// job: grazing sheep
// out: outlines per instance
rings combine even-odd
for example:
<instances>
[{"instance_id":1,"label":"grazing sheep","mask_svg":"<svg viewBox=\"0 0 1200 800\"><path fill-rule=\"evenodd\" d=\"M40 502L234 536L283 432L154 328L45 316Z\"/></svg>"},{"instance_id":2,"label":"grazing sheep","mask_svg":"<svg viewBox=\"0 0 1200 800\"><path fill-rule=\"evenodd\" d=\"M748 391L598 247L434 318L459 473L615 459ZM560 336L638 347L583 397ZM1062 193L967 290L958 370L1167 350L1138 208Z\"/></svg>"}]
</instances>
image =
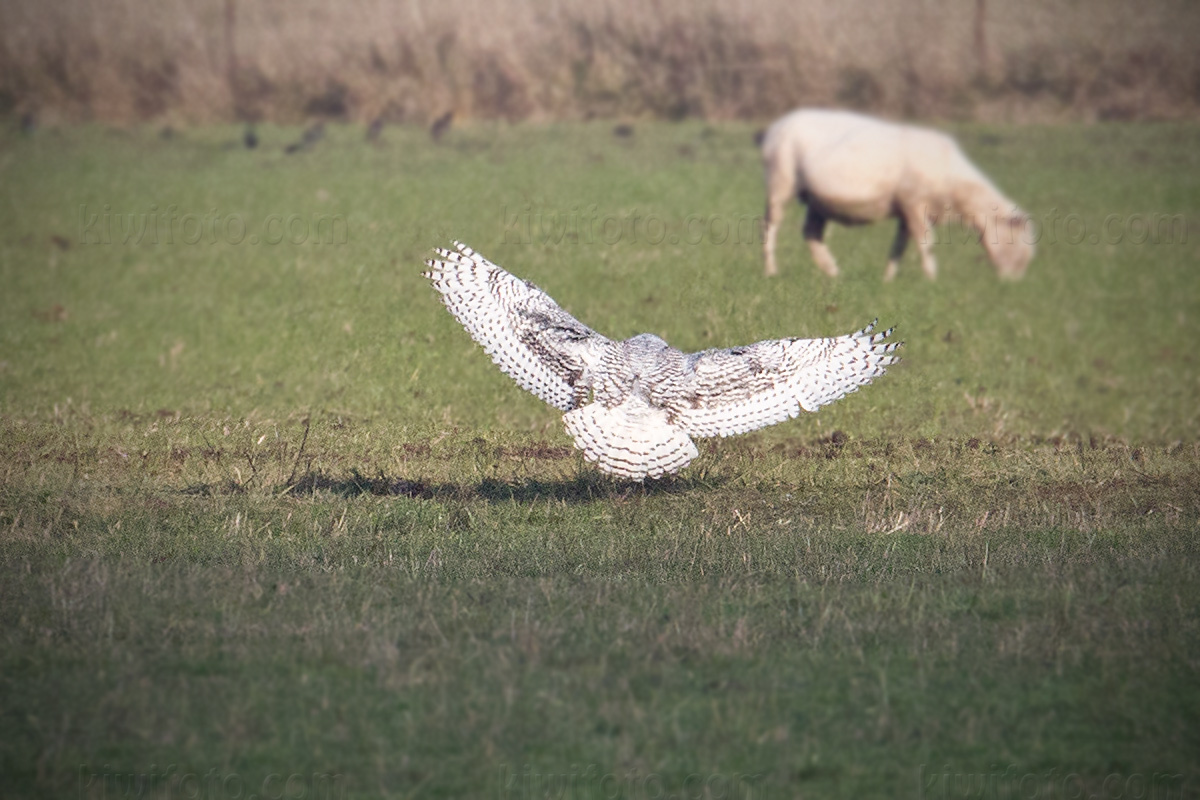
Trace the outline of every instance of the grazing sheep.
<instances>
[{"instance_id":1,"label":"grazing sheep","mask_svg":"<svg viewBox=\"0 0 1200 800\"><path fill-rule=\"evenodd\" d=\"M956 219L976 230L1000 277L1016 279L1023 275L1035 251L1025 227L1032 224L1028 216L1006 197L967 159L951 136L936 131L891 123L851 112L807 109L793 112L772 123L760 142L768 191L763 241L766 276L778 274L774 253L777 234L787 202L794 197L808 207L803 232L817 266L832 277L839 273L835 260L823 240L827 221L859 225L892 217L900 220L885 272L885 280L892 280L910 237L916 240L926 276L936 278L937 266L932 251L932 224Z\"/></svg>"}]
</instances>

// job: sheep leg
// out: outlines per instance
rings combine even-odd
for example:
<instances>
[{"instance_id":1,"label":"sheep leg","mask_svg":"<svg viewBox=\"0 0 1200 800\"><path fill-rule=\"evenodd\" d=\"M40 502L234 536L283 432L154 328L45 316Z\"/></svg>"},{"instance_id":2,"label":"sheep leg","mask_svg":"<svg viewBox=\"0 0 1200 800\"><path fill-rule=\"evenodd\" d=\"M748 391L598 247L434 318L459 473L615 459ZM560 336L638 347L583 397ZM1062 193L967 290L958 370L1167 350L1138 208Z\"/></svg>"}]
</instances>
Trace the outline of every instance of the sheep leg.
<instances>
[{"instance_id":1,"label":"sheep leg","mask_svg":"<svg viewBox=\"0 0 1200 800\"><path fill-rule=\"evenodd\" d=\"M827 219L809 205L803 229L803 234L816 265L824 272L831 277L836 277L839 269L831 252L824 242L824 235L827 223Z\"/></svg>"},{"instance_id":2,"label":"sheep leg","mask_svg":"<svg viewBox=\"0 0 1200 800\"><path fill-rule=\"evenodd\" d=\"M923 205L912 211L905 212L902 217L902 224L908 229L908 233L915 241L919 251L923 270L927 278L931 280L936 279L938 270L937 263L932 251L933 240L931 223L926 207Z\"/></svg>"},{"instance_id":3,"label":"sheep leg","mask_svg":"<svg viewBox=\"0 0 1200 800\"><path fill-rule=\"evenodd\" d=\"M763 229L764 274L769 277L778 273L775 255L777 235L785 213L785 209L792 196L793 182L786 174L780 174L775 170L768 178L768 194Z\"/></svg>"},{"instance_id":4,"label":"sheep leg","mask_svg":"<svg viewBox=\"0 0 1200 800\"><path fill-rule=\"evenodd\" d=\"M884 282L890 282L896 277L899 262L908 244L910 237L909 228L902 215L899 220L897 231L889 253L889 259L886 266L884 277Z\"/></svg>"},{"instance_id":5,"label":"sheep leg","mask_svg":"<svg viewBox=\"0 0 1200 800\"><path fill-rule=\"evenodd\" d=\"M775 257L775 248L777 235L780 225L782 214L782 207L778 214L772 214L772 206L768 204L763 226L764 230L763 236L764 274L768 277L774 276L778 273Z\"/></svg>"}]
</instances>

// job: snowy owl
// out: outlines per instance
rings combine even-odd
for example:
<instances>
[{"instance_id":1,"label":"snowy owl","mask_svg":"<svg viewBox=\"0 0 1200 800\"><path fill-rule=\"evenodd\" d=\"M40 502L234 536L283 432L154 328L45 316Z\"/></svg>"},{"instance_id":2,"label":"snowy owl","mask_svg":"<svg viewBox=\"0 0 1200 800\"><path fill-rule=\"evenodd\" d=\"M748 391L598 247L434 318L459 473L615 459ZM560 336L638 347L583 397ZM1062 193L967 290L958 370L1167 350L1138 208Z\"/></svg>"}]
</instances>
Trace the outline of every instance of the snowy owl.
<instances>
[{"instance_id":1,"label":"snowy owl","mask_svg":"<svg viewBox=\"0 0 1200 800\"><path fill-rule=\"evenodd\" d=\"M901 343L885 341L892 330L872 334L875 322L858 332L836 338L768 340L745 346L685 354L651 333L614 342L577 321L535 285L510 274L465 245L455 241L456 250L434 249L440 258L427 260L424 274L441 294L444 304L501 369L534 395L565 412L564 425L586 457L608 473L640 481L676 473L699 455L692 437L732 436L778 423L836 400L883 374Z\"/></svg>"}]
</instances>

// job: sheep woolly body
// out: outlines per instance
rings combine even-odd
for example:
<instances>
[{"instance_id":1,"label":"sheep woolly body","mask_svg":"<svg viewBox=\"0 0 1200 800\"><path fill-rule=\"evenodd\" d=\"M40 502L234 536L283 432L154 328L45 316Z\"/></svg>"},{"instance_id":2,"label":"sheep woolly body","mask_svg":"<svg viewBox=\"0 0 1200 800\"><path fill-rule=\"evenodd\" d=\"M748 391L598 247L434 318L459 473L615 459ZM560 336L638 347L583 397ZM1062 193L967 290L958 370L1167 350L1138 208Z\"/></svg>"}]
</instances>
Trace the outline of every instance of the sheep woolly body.
<instances>
[{"instance_id":1,"label":"sheep woolly body","mask_svg":"<svg viewBox=\"0 0 1200 800\"><path fill-rule=\"evenodd\" d=\"M852 112L806 109L785 115L770 126L761 140L767 195L764 235L765 274L777 275L774 249L785 206L793 197L808 206L803 232L817 266L831 276L837 275L838 267L823 238L827 221L858 225L895 216L899 221L884 278L891 281L910 238L916 240L926 276L936 278L937 266L932 251L931 225L957 219L976 230L1000 277L1017 279L1023 275L1035 251L1025 227L1032 224L1028 216L1009 200L968 160L952 137L933 130L887 122Z\"/></svg>"}]
</instances>

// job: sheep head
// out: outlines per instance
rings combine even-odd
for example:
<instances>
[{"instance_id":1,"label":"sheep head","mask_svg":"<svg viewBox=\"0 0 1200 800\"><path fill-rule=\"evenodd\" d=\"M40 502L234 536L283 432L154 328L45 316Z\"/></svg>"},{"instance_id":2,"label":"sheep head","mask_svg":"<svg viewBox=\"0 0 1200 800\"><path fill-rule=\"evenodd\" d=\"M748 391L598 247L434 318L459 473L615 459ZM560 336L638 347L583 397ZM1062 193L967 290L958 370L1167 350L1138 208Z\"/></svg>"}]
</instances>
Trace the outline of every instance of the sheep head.
<instances>
[{"instance_id":1,"label":"sheep head","mask_svg":"<svg viewBox=\"0 0 1200 800\"><path fill-rule=\"evenodd\" d=\"M1024 212L1017 210L1010 214L993 216L987 222L981 232L982 243L1000 278L1012 280L1017 280L1023 277L1035 253L1036 227L1032 219Z\"/></svg>"}]
</instances>

